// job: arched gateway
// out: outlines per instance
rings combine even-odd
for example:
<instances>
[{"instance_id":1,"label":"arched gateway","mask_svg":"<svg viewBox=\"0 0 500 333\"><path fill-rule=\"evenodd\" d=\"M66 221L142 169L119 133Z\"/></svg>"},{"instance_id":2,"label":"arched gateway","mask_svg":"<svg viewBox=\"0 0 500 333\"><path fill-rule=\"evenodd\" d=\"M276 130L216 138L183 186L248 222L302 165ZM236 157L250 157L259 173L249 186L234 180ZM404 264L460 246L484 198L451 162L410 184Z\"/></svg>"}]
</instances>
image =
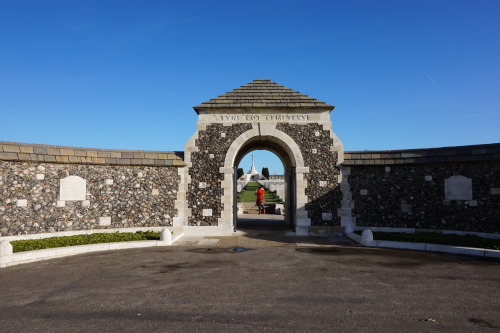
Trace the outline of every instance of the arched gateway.
<instances>
[{"instance_id":1,"label":"arched gateway","mask_svg":"<svg viewBox=\"0 0 500 333\"><path fill-rule=\"evenodd\" d=\"M265 79L257 79L248 84L194 107L198 115L197 130L185 146L185 167L179 169L181 181L176 203L178 215L174 220L174 226L182 226L191 233L222 235L232 233L236 222L236 194L235 169L244 155L252 150L265 149L274 152L283 162L287 184L286 219L298 235L308 235L310 226L340 225L337 210L341 201L339 170L338 165L343 159L343 145L331 129L330 112L335 107Z\"/></svg>"}]
</instances>

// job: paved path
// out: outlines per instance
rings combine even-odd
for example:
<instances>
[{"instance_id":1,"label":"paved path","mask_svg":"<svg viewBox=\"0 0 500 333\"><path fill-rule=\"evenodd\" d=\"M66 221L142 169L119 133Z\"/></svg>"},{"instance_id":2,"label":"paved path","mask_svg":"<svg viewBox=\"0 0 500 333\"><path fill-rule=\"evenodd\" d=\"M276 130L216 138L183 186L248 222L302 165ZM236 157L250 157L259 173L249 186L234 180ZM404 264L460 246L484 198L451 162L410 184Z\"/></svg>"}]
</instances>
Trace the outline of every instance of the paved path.
<instances>
[{"instance_id":1,"label":"paved path","mask_svg":"<svg viewBox=\"0 0 500 333\"><path fill-rule=\"evenodd\" d=\"M236 237L211 237L186 239L173 247L124 250L88 254L11 267L0 270L0 332L253 332L257 331L288 332L492 332L500 330L500 261L453 255L333 245L327 238L308 238L299 240L287 235L249 228ZM236 252L235 248L244 248L248 251Z\"/></svg>"},{"instance_id":2,"label":"paved path","mask_svg":"<svg viewBox=\"0 0 500 333\"><path fill-rule=\"evenodd\" d=\"M297 237L286 224L282 216L274 215L245 214L240 216L237 226L237 233L233 236L206 236L208 237L185 236L173 245L178 246L199 246L204 247L208 246L221 247L259 247L292 246L319 246L336 245L359 246L357 243L344 236L316 237Z\"/></svg>"}]
</instances>

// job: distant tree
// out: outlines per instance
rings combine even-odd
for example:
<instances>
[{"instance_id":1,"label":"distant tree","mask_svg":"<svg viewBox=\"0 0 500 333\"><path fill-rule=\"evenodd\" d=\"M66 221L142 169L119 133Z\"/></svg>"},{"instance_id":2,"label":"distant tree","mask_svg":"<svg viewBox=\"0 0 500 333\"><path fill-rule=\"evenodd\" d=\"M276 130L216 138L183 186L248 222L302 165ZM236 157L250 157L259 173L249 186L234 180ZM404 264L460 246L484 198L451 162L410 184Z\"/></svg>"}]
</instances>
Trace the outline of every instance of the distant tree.
<instances>
[{"instance_id":1,"label":"distant tree","mask_svg":"<svg viewBox=\"0 0 500 333\"><path fill-rule=\"evenodd\" d=\"M242 177L244 174L244 172L242 168L238 168L237 171L237 177L238 179Z\"/></svg>"},{"instance_id":2,"label":"distant tree","mask_svg":"<svg viewBox=\"0 0 500 333\"><path fill-rule=\"evenodd\" d=\"M262 172L261 173L265 178L269 179L269 171L267 167L263 167L265 168L262 168Z\"/></svg>"}]
</instances>

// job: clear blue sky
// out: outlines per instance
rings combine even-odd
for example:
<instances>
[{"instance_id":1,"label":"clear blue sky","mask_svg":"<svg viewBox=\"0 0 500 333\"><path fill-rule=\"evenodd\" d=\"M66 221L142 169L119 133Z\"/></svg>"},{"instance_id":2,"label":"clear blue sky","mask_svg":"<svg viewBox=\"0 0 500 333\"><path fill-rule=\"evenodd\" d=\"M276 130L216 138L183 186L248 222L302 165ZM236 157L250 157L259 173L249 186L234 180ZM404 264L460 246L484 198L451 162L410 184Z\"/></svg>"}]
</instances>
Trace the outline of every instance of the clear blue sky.
<instances>
[{"instance_id":1,"label":"clear blue sky","mask_svg":"<svg viewBox=\"0 0 500 333\"><path fill-rule=\"evenodd\" d=\"M0 0L0 141L7 141L101 148L156 150L183 150L186 142L195 131L196 117L193 106L259 78L266 78L336 106L331 115L333 129L343 142L346 150L364 150L418 148L500 142L500 1L495 0L299 1L196 1L100 0ZM283 172L264 157L257 157L257 167L269 166L271 173ZM247 172L250 163L242 164Z\"/></svg>"}]
</instances>

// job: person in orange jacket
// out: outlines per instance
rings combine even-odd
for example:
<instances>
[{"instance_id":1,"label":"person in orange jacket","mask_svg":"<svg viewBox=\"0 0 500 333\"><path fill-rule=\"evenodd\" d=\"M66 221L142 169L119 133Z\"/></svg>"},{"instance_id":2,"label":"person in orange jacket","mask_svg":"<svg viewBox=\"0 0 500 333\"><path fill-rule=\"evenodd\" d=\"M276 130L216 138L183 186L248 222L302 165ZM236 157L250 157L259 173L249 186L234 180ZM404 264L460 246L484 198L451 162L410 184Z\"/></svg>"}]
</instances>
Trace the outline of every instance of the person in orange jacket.
<instances>
[{"instance_id":1,"label":"person in orange jacket","mask_svg":"<svg viewBox=\"0 0 500 333\"><path fill-rule=\"evenodd\" d=\"M264 186L260 186L260 188L256 190L255 195L256 193L256 206L258 206L259 212L259 214L265 214L264 200L264 196L265 192Z\"/></svg>"}]
</instances>

